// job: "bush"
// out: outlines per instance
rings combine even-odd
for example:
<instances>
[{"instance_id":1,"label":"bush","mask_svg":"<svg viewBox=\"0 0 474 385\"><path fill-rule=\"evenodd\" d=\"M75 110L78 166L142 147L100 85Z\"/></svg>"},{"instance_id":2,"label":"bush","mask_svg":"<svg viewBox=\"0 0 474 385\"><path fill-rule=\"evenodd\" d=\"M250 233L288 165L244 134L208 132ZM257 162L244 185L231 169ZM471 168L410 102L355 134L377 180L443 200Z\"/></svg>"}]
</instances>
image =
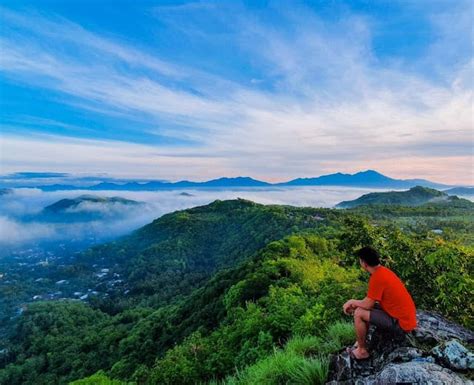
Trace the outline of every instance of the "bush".
<instances>
[{"instance_id":1,"label":"bush","mask_svg":"<svg viewBox=\"0 0 474 385\"><path fill-rule=\"evenodd\" d=\"M292 351L278 351L267 358L248 368L233 378L227 380L226 384L251 385L257 384L266 385L273 385L286 384L303 385L324 384L328 374L328 360L325 358L306 358L297 354Z\"/></svg>"},{"instance_id":2,"label":"bush","mask_svg":"<svg viewBox=\"0 0 474 385\"><path fill-rule=\"evenodd\" d=\"M135 385L131 382L125 382L118 380L110 379L103 371L99 371L93 375L82 379L71 382L69 385Z\"/></svg>"}]
</instances>

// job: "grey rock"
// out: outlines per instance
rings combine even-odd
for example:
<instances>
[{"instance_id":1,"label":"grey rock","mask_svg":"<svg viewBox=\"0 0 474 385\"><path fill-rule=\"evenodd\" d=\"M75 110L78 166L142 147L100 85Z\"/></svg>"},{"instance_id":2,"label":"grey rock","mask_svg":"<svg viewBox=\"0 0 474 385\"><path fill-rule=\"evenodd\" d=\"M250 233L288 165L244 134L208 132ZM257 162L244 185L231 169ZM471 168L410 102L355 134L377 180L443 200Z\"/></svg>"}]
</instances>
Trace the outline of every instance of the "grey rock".
<instances>
[{"instance_id":1,"label":"grey rock","mask_svg":"<svg viewBox=\"0 0 474 385\"><path fill-rule=\"evenodd\" d=\"M418 325L413 334L415 338L423 342L437 342L449 340L454 338L471 344L474 343L474 333L471 331L458 325L453 322L447 320L441 316L436 314L423 311L417 311L417 317Z\"/></svg>"},{"instance_id":2,"label":"grey rock","mask_svg":"<svg viewBox=\"0 0 474 385\"><path fill-rule=\"evenodd\" d=\"M371 385L401 383L428 384L474 384L463 375L473 376L468 372L474 369L474 354L465 346L470 346L474 341L474 333L436 314L418 310L417 315L418 325L417 329L407 335L396 335L388 334L371 326L368 331L367 344L371 355L368 360L359 361L351 359L344 350L331 358L328 384L335 385Z\"/></svg>"},{"instance_id":3,"label":"grey rock","mask_svg":"<svg viewBox=\"0 0 474 385\"><path fill-rule=\"evenodd\" d=\"M471 352L458 341L453 339L445 343L443 343L435 347L432 351L434 355L442 360L446 365L452 369L457 370L474 370L474 354Z\"/></svg>"},{"instance_id":4,"label":"grey rock","mask_svg":"<svg viewBox=\"0 0 474 385\"><path fill-rule=\"evenodd\" d=\"M408 362L422 357L424 353L420 350L416 348L410 347L399 347L390 353L387 358L387 362L391 363L396 362Z\"/></svg>"},{"instance_id":5,"label":"grey rock","mask_svg":"<svg viewBox=\"0 0 474 385\"><path fill-rule=\"evenodd\" d=\"M333 375L334 380L339 381L349 380L352 376L351 359L347 353L343 353L335 356L331 363L331 368Z\"/></svg>"},{"instance_id":6,"label":"grey rock","mask_svg":"<svg viewBox=\"0 0 474 385\"><path fill-rule=\"evenodd\" d=\"M459 384L460 385L468 383L466 379L451 371L436 364L424 362L407 362L409 363L393 364L389 364L379 373L366 379L362 379L355 384L371 385L394 384L400 383L442 385L450 384L455 385Z\"/></svg>"}]
</instances>

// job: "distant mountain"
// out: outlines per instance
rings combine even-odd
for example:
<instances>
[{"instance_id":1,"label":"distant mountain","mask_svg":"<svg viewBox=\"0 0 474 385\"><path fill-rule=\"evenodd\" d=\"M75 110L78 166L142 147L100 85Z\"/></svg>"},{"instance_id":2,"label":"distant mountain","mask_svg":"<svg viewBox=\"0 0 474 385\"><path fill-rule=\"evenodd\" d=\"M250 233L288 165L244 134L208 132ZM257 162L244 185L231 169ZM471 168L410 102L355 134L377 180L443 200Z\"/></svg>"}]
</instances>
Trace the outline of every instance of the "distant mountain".
<instances>
[{"instance_id":1,"label":"distant mountain","mask_svg":"<svg viewBox=\"0 0 474 385\"><path fill-rule=\"evenodd\" d=\"M429 188L420 186L416 186L406 191L397 191L381 192L365 194L354 200L341 202L335 206L341 208L351 208L364 205L373 205L378 204L412 206L416 206L428 203L433 203L448 202L454 200L459 200L459 198L450 196L443 192Z\"/></svg>"},{"instance_id":2,"label":"distant mountain","mask_svg":"<svg viewBox=\"0 0 474 385\"><path fill-rule=\"evenodd\" d=\"M89 190L90 188L88 187L72 185L62 184L51 184L53 185L48 185L34 186L34 188L37 188L42 190L43 191L55 191L76 190ZM25 186L28 187L32 187L30 186Z\"/></svg>"},{"instance_id":3,"label":"distant mountain","mask_svg":"<svg viewBox=\"0 0 474 385\"><path fill-rule=\"evenodd\" d=\"M391 188L409 188L417 185L427 187L443 187L444 185L421 179L411 179L403 180L390 178L374 170L368 170L352 174L336 173L313 178L300 178L292 180L288 182L277 184L281 186L315 186L326 185L343 186L366 187Z\"/></svg>"},{"instance_id":4,"label":"distant mountain","mask_svg":"<svg viewBox=\"0 0 474 385\"><path fill-rule=\"evenodd\" d=\"M71 199L62 199L44 208L39 215L40 219L57 220L88 220L114 216L122 216L124 212L131 208L142 205L144 203L119 197L102 197L91 195L84 195Z\"/></svg>"},{"instance_id":5,"label":"distant mountain","mask_svg":"<svg viewBox=\"0 0 474 385\"><path fill-rule=\"evenodd\" d=\"M86 188L90 190L113 190L136 191L149 191L165 189L188 188L215 188L238 187L259 187L270 186L271 184L250 178L251 177L244 177L228 178L225 177L221 178L203 182L181 181L173 183L169 182L154 181L145 183L132 182L123 184L109 183L102 183Z\"/></svg>"},{"instance_id":6,"label":"distant mountain","mask_svg":"<svg viewBox=\"0 0 474 385\"><path fill-rule=\"evenodd\" d=\"M201 183L189 182L196 186L205 187L259 187L270 186L271 184L266 182L260 181L249 177L245 177L229 178L225 177Z\"/></svg>"},{"instance_id":7,"label":"distant mountain","mask_svg":"<svg viewBox=\"0 0 474 385\"><path fill-rule=\"evenodd\" d=\"M442 191L450 195L474 195L474 187L456 187L450 189L444 190Z\"/></svg>"},{"instance_id":8,"label":"distant mountain","mask_svg":"<svg viewBox=\"0 0 474 385\"><path fill-rule=\"evenodd\" d=\"M151 191L167 189L194 188L208 188L269 187L273 186L277 187L296 186L338 186L355 187L378 188L397 188L399 189L410 188L418 185L433 188L446 188L451 186L436 183L422 179L406 179L406 180L390 178L374 170L369 170L351 174L336 173L312 178L299 178L286 182L273 184L248 177L240 177L230 178L224 177L203 182L195 182L186 180L177 182L155 181L140 183L135 181L121 184L112 182L103 182L87 187L81 186L54 184L54 185L32 186L45 191L69 190L120 191Z\"/></svg>"},{"instance_id":9,"label":"distant mountain","mask_svg":"<svg viewBox=\"0 0 474 385\"><path fill-rule=\"evenodd\" d=\"M167 186L170 183L164 182L151 182L143 183L131 182L123 184L112 183L108 182L104 182L87 188L87 189L92 190L112 190L137 191L156 190Z\"/></svg>"}]
</instances>

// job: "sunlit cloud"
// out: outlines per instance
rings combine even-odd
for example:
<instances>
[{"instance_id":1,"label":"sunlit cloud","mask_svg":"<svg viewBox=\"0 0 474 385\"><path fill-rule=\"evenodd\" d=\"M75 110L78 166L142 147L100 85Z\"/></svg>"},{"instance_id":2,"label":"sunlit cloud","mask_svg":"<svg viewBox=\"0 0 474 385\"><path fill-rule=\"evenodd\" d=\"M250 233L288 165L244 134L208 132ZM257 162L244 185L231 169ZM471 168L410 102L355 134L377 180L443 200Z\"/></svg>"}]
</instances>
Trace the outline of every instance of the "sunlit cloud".
<instances>
[{"instance_id":1,"label":"sunlit cloud","mask_svg":"<svg viewBox=\"0 0 474 385\"><path fill-rule=\"evenodd\" d=\"M155 18L189 36L194 34L210 46L215 38L239 51L253 66L252 76L237 76L164 57L159 50L136 46L110 35L93 31L57 15L3 10L7 33L2 36L0 65L4 76L8 81L50 91L52 97L73 108L120 122L125 118L139 127L131 138L110 140L97 131L94 139L85 139L79 126L60 135L17 123L2 135L2 173L39 169L75 173L82 171L120 176L202 180L222 176L248 175L265 180L274 181L339 171L350 172L371 168L399 178L430 178L438 182L473 184L472 51L456 51L453 46L464 47L466 38L453 39L470 33L469 2L460 2L447 13L433 12L429 18L437 34L422 57L412 61L398 58L380 60L372 45L377 26L370 17L350 12L341 20L326 20L306 6L279 7L277 23L270 23L258 13L241 6L228 6L216 3L204 7L198 3L152 9ZM144 143L140 134L174 137L174 144ZM218 36L199 21L202 16L226 26ZM419 69L431 62L430 72ZM442 57L442 47L447 47L446 55ZM14 133L16 126L24 134Z\"/></svg>"}]
</instances>

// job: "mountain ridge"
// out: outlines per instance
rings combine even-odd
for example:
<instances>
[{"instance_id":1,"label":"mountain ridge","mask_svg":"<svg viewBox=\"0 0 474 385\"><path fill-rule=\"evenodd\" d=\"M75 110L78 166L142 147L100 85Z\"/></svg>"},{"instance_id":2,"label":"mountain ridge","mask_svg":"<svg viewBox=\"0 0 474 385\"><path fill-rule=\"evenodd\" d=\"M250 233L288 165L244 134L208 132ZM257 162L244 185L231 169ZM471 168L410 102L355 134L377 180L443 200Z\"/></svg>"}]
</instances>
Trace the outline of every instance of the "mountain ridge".
<instances>
[{"instance_id":1,"label":"mountain ridge","mask_svg":"<svg viewBox=\"0 0 474 385\"><path fill-rule=\"evenodd\" d=\"M455 187L442 191L450 195L474 195L474 187Z\"/></svg>"},{"instance_id":2,"label":"mountain ridge","mask_svg":"<svg viewBox=\"0 0 474 385\"><path fill-rule=\"evenodd\" d=\"M73 190L90 190L101 191L105 190L126 191L141 191L170 190L182 188L243 188L266 187L288 187L311 186L334 186L357 187L386 188L409 188L418 185L434 188L446 188L452 186L423 179L395 179L382 174L374 170L366 170L351 174L345 174L340 172L314 177L293 179L285 182L271 183L244 176L234 177L223 177L202 182L197 182L186 180L176 182L154 181L143 183L133 181L122 184L111 182L103 182L89 186L79 186L59 184L36 186L29 186L32 188L37 188L46 191Z\"/></svg>"},{"instance_id":3,"label":"mountain ridge","mask_svg":"<svg viewBox=\"0 0 474 385\"><path fill-rule=\"evenodd\" d=\"M342 201L335 206L338 208L352 208L365 205L393 205L416 206L432 203L433 204L438 204L455 201L462 201L471 202L453 195L448 195L447 193L426 187L420 186L416 186L404 191L373 192L360 196L359 198L349 201Z\"/></svg>"}]
</instances>

